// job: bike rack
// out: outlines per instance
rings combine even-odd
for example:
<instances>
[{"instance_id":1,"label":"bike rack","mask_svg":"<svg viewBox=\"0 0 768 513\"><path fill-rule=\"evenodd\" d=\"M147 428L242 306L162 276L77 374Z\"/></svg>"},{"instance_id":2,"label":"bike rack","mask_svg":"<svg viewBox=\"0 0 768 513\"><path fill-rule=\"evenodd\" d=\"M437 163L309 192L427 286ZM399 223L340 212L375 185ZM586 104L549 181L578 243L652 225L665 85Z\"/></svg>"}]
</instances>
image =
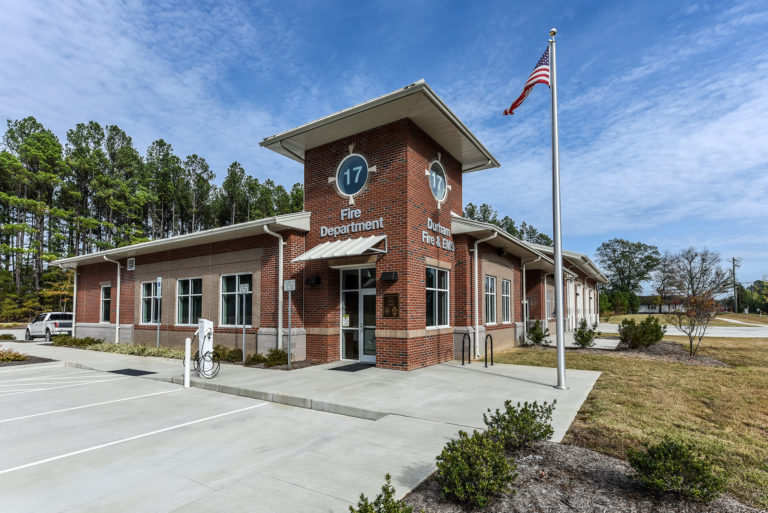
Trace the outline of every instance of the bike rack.
<instances>
[{"instance_id":1,"label":"bike rack","mask_svg":"<svg viewBox=\"0 0 768 513\"><path fill-rule=\"evenodd\" d=\"M472 338L469 333L465 333L462 339L461 345L462 349L462 365L464 365L465 345L465 340L467 343L467 350L468 354L467 360L467 364L471 364L471 356L474 349L474 344Z\"/></svg>"},{"instance_id":2,"label":"bike rack","mask_svg":"<svg viewBox=\"0 0 768 513\"><path fill-rule=\"evenodd\" d=\"M493 357L493 339L490 333L488 333L485 338L485 367L488 367L488 342L490 339L491 355L491 366L495 365L494 364Z\"/></svg>"}]
</instances>

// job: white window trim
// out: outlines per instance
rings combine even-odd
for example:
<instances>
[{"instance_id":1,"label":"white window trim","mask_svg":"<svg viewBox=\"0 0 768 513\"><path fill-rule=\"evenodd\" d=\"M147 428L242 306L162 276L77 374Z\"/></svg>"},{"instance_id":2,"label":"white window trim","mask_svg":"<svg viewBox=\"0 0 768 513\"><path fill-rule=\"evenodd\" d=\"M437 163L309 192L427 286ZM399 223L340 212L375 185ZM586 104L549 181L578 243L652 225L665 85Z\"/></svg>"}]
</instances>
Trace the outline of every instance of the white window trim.
<instances>
[{"instance_id":1,"label":"white window trim","mask_svg":"<svg viewBox=\"0 0 768 513\"><path fill-rule=\"evenodd\" d=\"M112 303L111 285L102 285L100 288L100 295L99 324L110 324L111 318L111 301ZM104 296L104 289L109 287L110 291L110 299L109 297L110 307L108 317L107 321L103 319L103 308L105 299Z\"/></svg>"},{"instance_id":2,"label":"white window trim","mask_svg":"<svg viewBox=\"0 0 768 513\"><path fill-rule=\"evenodd\" d=\"M253 272L242 272L240 273L228 273L219 275L218 296L219 296L218 323L217 327L228 328L242 328L243 324L222 324L221 322L223 318L222 311L223 301L223 278L229 276L251 275L251 289L250 293L252 297L252 320L253 318L254 308L253 301L254 285ZM253 324L246 324L245 328L252 328ZM236 308L240 308L239 300ZM240 295L238 291L236 295ZM231 292L226 294L232 294Z\"/></svg>"},{"instance_id":3,"label":"white window trim","mask_svg":"<svg viewBox=\"0 0 768 513\"><path fill-rule=\"evenodd\" d=\"M498 316L497 317L496 306L497 306L496 302L497 298L496 287L496 277L489 275L485 275L484 285L485 303L485 308L484 325L496 325ZM488 297L492 295L493 315L494 313L492 322L488 320L489 315L489 310L488 306L489 304ZM492 280L493 286L493 292L488 292L488 279Z\"/></svg>"},{"instance_id":4,"label":"white window trim","mask_svg":"<svg viewBox=\"0 0 768 513\"><path fill-rule=\"evenodd\" d=\"M178 320L179 292L179 285L181 281L187 280L192 281L190 280L201 279L201 294L188 294L183 297L190 297L200 296L202 301L203 294L202 289L203 276L196 276L194 277L190 277L180 278L176 279L176 295L175 299L174 314L175 326L198 326L198 323L179 323ZM192 290L191 287L191 282L190 284L190 290ZM201 318L205 318L202 315Z\"/></svg>"},{"instance_id":5,"label":"white window trim","mask_svg":"<svg viewBox=\"0 0 768 513\"><path fill-rule=\"evenodd\" d=\"M553 297L554 295L551 290L545 290L545 316L547 320L553 318L554 310L554 301Z\"/></svg>"},{"instance_id":6,"label":"white window trim","mask_svg":"<svg viewBox=\"0 0 768 513\"><path fill-rule=\"evenodd\" d=\"M501 293L502 305L502 324L510 324L513 322L512 303L512 280L508 279L502 279L502 289ZM505 309L505 299L506 301L507 311L509 315L509 319L504 319ZM504 287L505 283L509 285L507 294L504 293Z\"/></svg>"},{"instance_id":7,"label":"white window trim","mask_svg":"<svg viewBox=\"0 0 768 513\"><path fill-rule=\"evenodd\" d=\"M444 325L426 326L426 310L425 313L425 330L436 330L448 328L451 326L450 306L450 271L451 270L434 266L426 266L426 268L434 269L438 272L443 271L447 273L447 289L441 289L437 287L431 288L425 286L425 294L427 290L432 290L436 292L436 300L439 292L446 292L447 304L447 312L446 319L447 323ZM436 286L439 282L439 277L436 272ZM439 317L436 309L435 314L435 320ZM435 307L438 308L437 302Z\"/></svg>"},{"instance_id":8,"label":"white window trim","mask_svg":"<svg viewBox=\"0 0 768 513\"><path fill-rule=\"evenodd\" d=\"M140 283L140 303L139 318L140 320L139 325L150 326L157 326L161 321L161 311L159 312L157 317L160 322L143 322L143 305L144 299L151 298L160 299L159 306L160 310L162 307L162 287L161 290L161 295L147 296L146 297L143 295L144 289L144 285L148 283L153 283L153 293L156 294L156 281L145 281Z\"/></svg>"}]
</instances>

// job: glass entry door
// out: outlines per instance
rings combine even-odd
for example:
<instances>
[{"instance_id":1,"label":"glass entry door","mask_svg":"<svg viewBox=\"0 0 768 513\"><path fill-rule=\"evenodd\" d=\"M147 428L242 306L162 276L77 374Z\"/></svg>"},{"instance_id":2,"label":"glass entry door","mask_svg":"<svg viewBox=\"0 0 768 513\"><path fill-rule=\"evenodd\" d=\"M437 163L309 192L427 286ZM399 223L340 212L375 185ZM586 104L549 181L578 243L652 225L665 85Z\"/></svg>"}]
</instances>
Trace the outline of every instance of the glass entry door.
<instances>
[{"instance_id":1,"label":"glass entry door","mask_svg":"<svg viewBox=\"0 0 768 513\"><path fill-rule=\"evenodd\" d=\"M341 359L358 360L364 362L376 363L376 341L375 337L376 319L376 305L375 268L366 268L362 269L341 270Z\"/></svg>"}]
</instances>

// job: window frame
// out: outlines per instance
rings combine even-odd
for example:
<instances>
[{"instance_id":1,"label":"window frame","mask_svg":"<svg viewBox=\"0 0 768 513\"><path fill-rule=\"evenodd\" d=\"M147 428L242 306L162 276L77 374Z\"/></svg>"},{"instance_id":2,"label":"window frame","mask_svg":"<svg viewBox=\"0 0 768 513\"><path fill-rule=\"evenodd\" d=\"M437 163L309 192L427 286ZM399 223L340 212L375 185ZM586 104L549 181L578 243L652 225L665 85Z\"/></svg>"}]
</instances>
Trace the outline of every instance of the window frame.
<instances>
[{"instance_id":1,"label":"window frame","mask_svg":"<svg viewBox=\"0 0 768 513\"><path fill-rule=\"evenodd\" d=\"M145 281L140 283L140 313L139 311L140 320L139 325L148 325L155 326L162 323L161 301L162 297L162 287L161 290L161 295L157 296L157 281ZM144 301L148 299L152 301L152 310L150 313L150 321L146 322L145 323L143 313ZM152 284L152 295L148 296L144 295L144 284Z\"/></svg>"},{"instance_id":2,"label":"window frame","mask_svg":"<svg viewBox=\"0 0 768 513\"><path fill-rule=\"evenodd\" d=\"M496 325L497 323L496 299L497 295L496 277L491 275L485 275L485 284L484 288L485 300L485 308L484 325ZM492 290L489 290L489 284L493 285Z\"/></svg>"},{"instance_id":3,"label":"window frame","mask_svg":"<svg viewBox=\"0 0 768 513\"><path fill-rule=\"evenodd\" d=\"M241 272L239 273L231 273L221 274L219 277L219 294L218 327L231 328L242 328L244 324L224 324L223 321L224 317L223 312L224 296L234 294L237 296L241 296L239 290L240 282L239 277L242 276L247 275L251 277L250 296L251 294L251 324L245 324L245 328L252 328L254 308L253 300L254 286L254 272ZM235 276L237 277L236 288L236 292L223 292L223 285L224 277ZM238 297L236 303L235 320L236 322L241 306L242 298Z\"/></svg>"},{"instance_id":4,"label":"window frame","mask_svg":"<svg viewBox=\"0 0 768 513\"><path fill-rule=\"evenodd\" d=\"M427 269L431 269L435 270L435 287L427 287L425 277L425 329L430 330L443 329L451 326L450 305L450 270L434 266L425 266L425 274ZM434 309L433 313L435 321L435 325L427 325L426 298L426 293L432 292L435 294ZM446 300L446 324L439 324L439 303L440 293L444 293ZM440 274L441 272L446 274L446 288L440 288Z\"/></svg>"},{"instance_id":5,"label":"window frame","mask_svg":"<svg viewBox=\"0 0 768 513\"><path fill-rule=\"evenodd\" d=\"M200 318L204 318L202 314L203 300L203 276L195 276L197 277L182 278L176 279L176 283L175 322L175 326L197 326L199 323L185 323L179 322L179 302L181 298L189 298L190 302L189 312L191 317L192 312L191 301L193 297L200 297L201 307L201 314ZM180 294L180 285L182 281L190 281L189 294ZM202 291L198 294L192 293L192 280L200 280L200 289Z\"/></svg>"},{"instance_id":6,"label":"window frame","mask_svg":"<svg viewBox=\"0 0 768 513\"><path fill-rule=\"evenodd\" d=\"M111 319L111 306L112 296L111 292L112 286L110 285L102 285L100 288L100 318L99 322L103 324L106 323L106 324L110 323ZM109 303L109 307L107 311L107 320L104 319L104 305L105 301ZM109 298L105 299L104 294L104 289L109 289Z\"/></svg>"},{"instance_id":7,"label":"window frame","mask_svg":"<svg viewBox=\"0 0 768 513\"><path fill-rule=\"evenodd\" d=\"M554 315L553 294L552 290L547 289L545 292L545 315L546 319L551 319Z\"/></svg>"},{"instance_id":8,"label":"window frame","mask_svg":"<svg viewBox=\"0 0 768 513\"><path fill-rule=\"evenodd\" d=\"M511 295L512 287L512 280L508 279L502 279L501 301L502 303L502 324L511 324L513 320Z\"/></svg>"}]
</instances>

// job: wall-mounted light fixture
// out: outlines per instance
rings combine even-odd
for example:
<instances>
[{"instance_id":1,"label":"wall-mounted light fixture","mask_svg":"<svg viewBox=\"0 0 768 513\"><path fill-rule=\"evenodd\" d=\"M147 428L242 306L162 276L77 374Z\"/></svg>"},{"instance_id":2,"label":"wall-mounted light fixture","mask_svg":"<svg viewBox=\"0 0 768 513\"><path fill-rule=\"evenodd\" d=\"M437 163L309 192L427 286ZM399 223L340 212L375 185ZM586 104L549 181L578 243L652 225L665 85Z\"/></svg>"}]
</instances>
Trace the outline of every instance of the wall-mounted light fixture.
<instances>
[{"instance_id":1,"label":"wall-mounted light fixture","mask_svg":"<svg viewBox=\"0 0 768 513\"><path fill-rule=\"evenodd\" d=\"M306 279L306 284L311 286L318 285L321 283L321 277L317 275L312 275Z\"/></svg>"}]
</instances>

